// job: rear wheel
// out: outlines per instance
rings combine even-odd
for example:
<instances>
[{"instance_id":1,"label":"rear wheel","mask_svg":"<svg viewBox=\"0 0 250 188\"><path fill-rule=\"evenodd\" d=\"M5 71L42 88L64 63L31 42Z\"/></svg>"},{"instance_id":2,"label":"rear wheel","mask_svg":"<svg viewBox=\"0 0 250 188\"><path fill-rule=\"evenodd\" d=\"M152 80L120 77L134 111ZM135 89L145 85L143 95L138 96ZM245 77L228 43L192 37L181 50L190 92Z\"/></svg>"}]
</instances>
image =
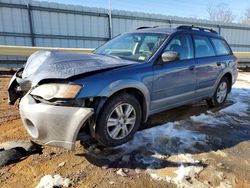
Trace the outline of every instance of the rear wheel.
<instances>
[{"instance_id":1,"label":"rear wheel","mask_svg":"<svg viewBox=\"0 0 250 188\"><path fill-rule=\"evenodd\" d=\"M230 86L228 79L225 77L223 77L219 83L215 92L212 98L206 100L209 107L217 107L223 105L227 98L228 93Z\"/></svg>"},{"instance_id":2,"label":"rear wheel","mask_svg":"<svg viewBox=\"0 0 250 188\"><path fill-rule=\"evenodd\" d=\"M140 125L141 121L141 108L140 104L136 98L132 95L125 93L115 96L108 100L98 118L96 124L96 133L95 137L100 143L106 146L115 146L120 145L126 142L131 139L137 130Z\"/></svg>"}]
</instances>

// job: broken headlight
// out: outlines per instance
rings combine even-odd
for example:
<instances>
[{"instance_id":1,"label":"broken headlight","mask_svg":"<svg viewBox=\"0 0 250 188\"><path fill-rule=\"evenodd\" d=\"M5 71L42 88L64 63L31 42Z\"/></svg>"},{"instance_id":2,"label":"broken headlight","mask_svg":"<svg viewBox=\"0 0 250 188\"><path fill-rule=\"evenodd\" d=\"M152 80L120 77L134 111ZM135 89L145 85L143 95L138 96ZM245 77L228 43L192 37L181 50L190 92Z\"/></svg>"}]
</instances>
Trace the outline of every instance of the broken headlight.
<instances>
[{"instance_id":1,"label":"broken headlight","mask_svg":"<svg viewBox=\"0 0 250 188\"><path fill-rule=\"evenodd\" d=\"M61 99L71 99L75 98L81 89L81 87L80 85L62 84L50 83L52 84L44 84L37 87L33 90L32 90L30 94L33 95L40 97L46 100L50 100L54 98Z\"/></svg>"}]
</instances>

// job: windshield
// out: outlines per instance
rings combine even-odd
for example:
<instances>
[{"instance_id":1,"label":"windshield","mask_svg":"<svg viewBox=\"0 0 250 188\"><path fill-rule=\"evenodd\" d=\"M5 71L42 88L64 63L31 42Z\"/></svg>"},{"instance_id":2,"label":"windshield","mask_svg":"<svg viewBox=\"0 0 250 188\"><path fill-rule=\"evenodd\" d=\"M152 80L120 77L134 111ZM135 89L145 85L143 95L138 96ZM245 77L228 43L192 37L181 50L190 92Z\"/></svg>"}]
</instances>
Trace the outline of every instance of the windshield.
<instances>
[{"instance_id":1,"label":"windshield","mask_svg":"<svg viewBox=\"0 0 250 188\"><path fill-rule=\"evenodd\" d=\"M159 47L165 39L167 35L166 34L152 33L127 33L129 34L124 34L117 37L104 44L104 45L98 48L94 53L102 55L110 56L131 60L144 62L148 60L154 53Z\"/></svg>"}]
</instances>

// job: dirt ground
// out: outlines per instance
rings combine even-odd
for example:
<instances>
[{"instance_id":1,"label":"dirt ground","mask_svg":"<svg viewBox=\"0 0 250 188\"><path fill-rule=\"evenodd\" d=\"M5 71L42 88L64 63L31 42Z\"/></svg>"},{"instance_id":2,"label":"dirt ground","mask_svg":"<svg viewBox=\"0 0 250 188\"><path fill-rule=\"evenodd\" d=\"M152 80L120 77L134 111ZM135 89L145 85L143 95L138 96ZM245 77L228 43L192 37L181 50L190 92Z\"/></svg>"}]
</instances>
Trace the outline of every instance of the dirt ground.
<instances>
[{"instance_id":1,"label":"dirt ground","mask_svg":"<svg viewBox=\"0 0 250 188\"><path fill-rule=\"evenodd\" d=\"M250 98L244 98L243 103L247 104L246 111L241 114L231 114L223 110L237 103L237 97L233 97L229 98L224 107L217 109L209 109L204 102L192 105L188 105L152 116L130 144L132 149L122 150L128 146L116 149L108 149L97 147L86 141L77 141L76 151L67 151L63 149L45 146L42 154L35 154L22 158L22 160L0 168L0 187L21 187L35 187L43 176L59 174L63 177L69 178L71 182L71 187L98 187L102 188L109 187L183 187L250 187ZM9 141L28 140L30 139L23 126L19 116L18 106L9 106L7 102L7 87L10 80L10 76L1 76L0 81L0 143ZM241 72L238 81L250 87L250 73ZM137 141L141 138L146 139L147 145L135 145L144 141ZM205 119L211 116L215 117L212 123L206 122L212 119ZM152 142L148 141L148 138L158 138ZM156 148L153 152L147 148ZM205 117L202 122L199 120L203 117ZM146 134L140 137L141 132ZM183 135L186 140L181 140ZM180 136L172 137L176 134ZM191 140L190 145L186 145ZM250 92L245 89L244 92ZM153 133L157 134L152 137ZM184 173L184 177L180 175Z\"/></svg>"}]
</instances>

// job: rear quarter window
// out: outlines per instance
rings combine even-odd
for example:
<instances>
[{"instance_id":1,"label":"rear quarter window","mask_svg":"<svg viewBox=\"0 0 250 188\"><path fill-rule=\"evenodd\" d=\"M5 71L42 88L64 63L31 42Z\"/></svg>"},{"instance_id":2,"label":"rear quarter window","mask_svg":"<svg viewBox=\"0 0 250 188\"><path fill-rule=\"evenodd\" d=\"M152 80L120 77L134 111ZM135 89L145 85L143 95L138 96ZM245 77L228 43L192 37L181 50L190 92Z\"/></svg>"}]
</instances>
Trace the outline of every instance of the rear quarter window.
<instances>
[{"instance_id":1,"label":"rear quarter window","mask_svg":"<svg viewBox=\"0 0 250 188\"><path fill-rule=\"evenodd\" d=\"M211 40L215 48L216 54L217 55L226 55L231 54L231 52L230 48L224 40L215 38L211 38Z\"/></svg>"}]
</instances>

